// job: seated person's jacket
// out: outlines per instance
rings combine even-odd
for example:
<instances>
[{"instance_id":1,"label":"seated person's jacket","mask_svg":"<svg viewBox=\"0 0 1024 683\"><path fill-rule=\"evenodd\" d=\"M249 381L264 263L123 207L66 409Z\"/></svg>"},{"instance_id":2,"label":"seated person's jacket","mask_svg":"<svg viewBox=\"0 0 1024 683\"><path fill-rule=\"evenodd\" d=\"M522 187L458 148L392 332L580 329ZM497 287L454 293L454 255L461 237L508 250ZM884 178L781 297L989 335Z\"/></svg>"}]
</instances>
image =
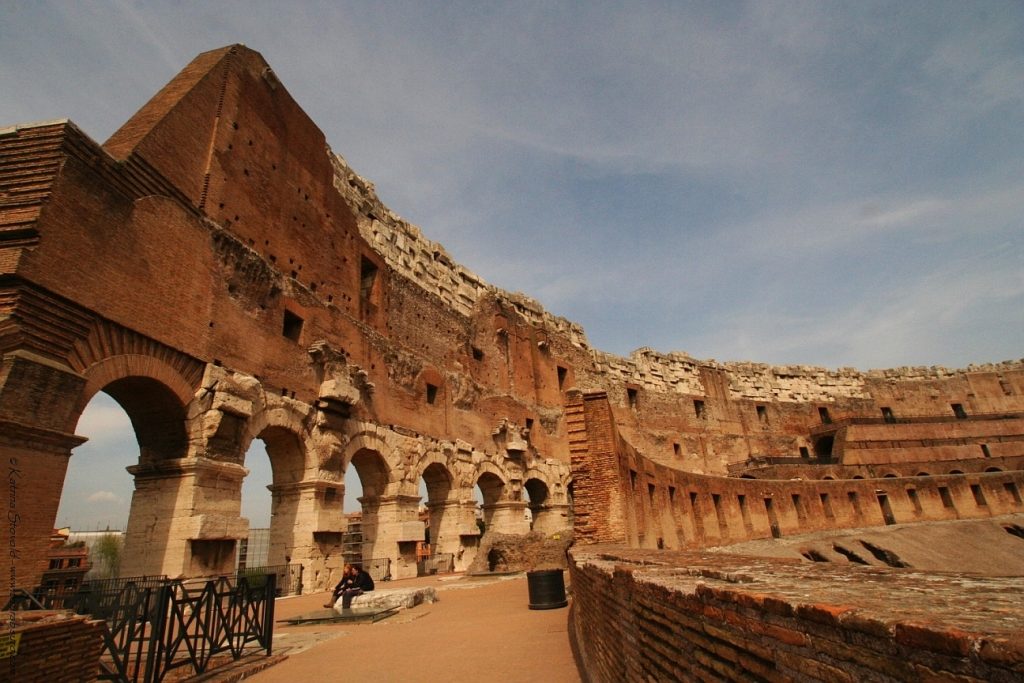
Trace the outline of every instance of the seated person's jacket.
<instances>
[{"instance_id":1,"label":"seated person's jacket","mask_svg":"<svg viewBox=\"0 0 1024 683\"><path fill-rule=\"evenodd\" d=\"M355 578L354 587L359 588L364 592L369 592L374 590L375 586L372 577L365 570L360 572Z\"/></svg>"}]
</instances>

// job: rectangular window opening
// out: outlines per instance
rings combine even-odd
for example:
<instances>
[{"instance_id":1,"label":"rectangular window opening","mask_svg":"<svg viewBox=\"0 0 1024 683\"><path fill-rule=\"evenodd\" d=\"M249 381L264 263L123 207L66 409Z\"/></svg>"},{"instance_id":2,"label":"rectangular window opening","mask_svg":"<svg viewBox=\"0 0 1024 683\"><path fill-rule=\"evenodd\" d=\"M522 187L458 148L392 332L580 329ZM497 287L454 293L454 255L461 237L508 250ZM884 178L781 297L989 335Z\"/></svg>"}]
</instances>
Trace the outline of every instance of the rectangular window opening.
<instances>
[{"instance_id":1,"label":"rectangular window opening","mask_svg":"<svg viewBox=\"0 0 1024 683\"><path fill-rule=\"evenodd\" d=\"M915 513L919 515L922 514L923 510L919 497L919 495L916 489L907 489L907 494L913 506Z\"/></svg>"},{"instance_id":2,"label":"rectangular window opening","mask_svg":"<svg viewBox=\"0 0 1024 683\"><path fill-rule=\"evenodd\" d=\"M474 346L475 347L471 347L472 358L476 361L480 361L483 360L484 354L482 350Z\"/></svg>"},{"instance_id":3,"label":"rectangular window opening","mask_svg":"<svg viewBox=\"0 0 1024 683\"><path fill-rule=\"evenodd\" d=\"M972 484L970 487L973 496L976 503L979 507L983 507L987 506L987 501L985 497L984 493L980 485L976 484Z\"/></svg>"},{"instance_id":4,"label":"rectangular window opening","mask_svg":"<svg viewBox=\"0 0 1024 683\"><path fill-rule=\"evenodd\" d=\"M426 397L427 403L433 405L436 400L438 389L438 387L432 384L428 383L426 385Z\"/></svg>"},{"instance_id":5,"label":"rectangular window opening","mask_svg":"<svg viewBox=\"0 0 1024 683\"><path fill-rule=\"evenodd\" d=\"M881 407L881 411L883 418L886 423L895 423L895 415L890 407Z\"/></svg>"},{"instance_id":6,"label":"rectangular window opening","mask_svg":"<svg viewBox=\"0 0 1024 683\"><path fill-rule=\"evenodd\" d=\"M862 517L862 512L858 493L854 491L848 491L848 499L851 506L853 508L855 517L858 518Z\"/></svg>"},{"instance_id":7,"label":"rectangular window opening","mask_svg":"<svg viewBox=\"0 0 1024 683\"><path fill-rule=\"evenodd\" d=\"M951 408L954 414L957 419L965 419L968 417L966 412L962 404L958 403L951 404Z\"/></svg>"},{"instance_id":8,"label":"rectangular window opening","mask_svg":"<svg viewBox=\"0 0 1024 683\"><path fill-rule=\"evenodd\" d=\"M372 301L378 270L377 266L369 259L364 256L361 258L360 281L360 291L359 295L360 307L360 313L365 318L370 314Z\"/></svg>"},{"instance_id":9,"label":"rectangular window opening","mask_svg":"<svg viewBox=\"0 0 1024 683\"><path fill-rule=\"evenodd\" d=\"M653 508L655 496L655 485L650 483L648 485L648 493L649 501Z\"/></svg>"},{"instance_id":10,"label":"rectangular window opening","mask_svg":"<svg viewBox=\"0 0 1024 683\"><path fill-rule=\"evenodd\" d=\"M819 496L825 517L828 519L834 519L834 514L831 503L830 499L830 495L827 493L820 493Z\"/></svg>"},{"instance_id":11,"label":"rectangular window opening","mask_svg":"<svg viewBox=\"0 0 1024 683\"><path fill-rule=\"evenodd\" d=\"M950 493L948 487L940 487L938 488L943 507L951 509L956 509Z\"/></svg>"},{"instance_id":12,"label":"rectangular window opening","mask_svg":"<svg viewBox=\"0 0 1024 683\"><path fill-rule=\"evenodd\" d=\"M628 404L631 409L635 410L637 407L638 390L634 388L627 388L627 396Z\"/></svg>"},{"instance_id":13,"label":"rectangular window opening","mask_svg":"<svg viewBox=\"0 0 1024 683\"><path fill-rule=\"evenodd\" d=\"M1014 482L1004 482L1004 488L1011 497L1016 505L1022 505L1022 498L1017 486Z\"/></svg>"},{"instance_id":14,"label":"rectangular window opening","mask_svg":"<svg viewBox=\"0 0 1024 683\"><path fill-rule=\"evenodd\" d=\"M674 486L669 486L668 488L669 502L675 504L676 489Z\"/></svg>"},{"instance_id":15,"label":"rectangular window opening","mask_svg":"<svg viewBox=\"0 0 1024 683\"><path fill-rule=\"evenodd\" d=\"M630 470L630 481L631 489L636 490L636 483L637 475L636 471Z\"/></svg>"},{"instance_id":16,"label":"rectangular window opening","mask_svg":"<svg viewBox=\"0 0 1024 683\"><path fill-rule=\"evenodd\" d=\"M818 410L819 416L823 424L830 424L832 421L828 408L824 407L819 407Z\"/></svg>"},{"instance_id":17,"label":"rectangular window opening","mask_svg":"<svg viewBox=\"0 0 1024 683\"><path fill-rule=\"evenodd\" d=\"M878 494L877 497L880 508L886 525L894 525L896 522L888 498L886 494Z\"/></svg>"},{"instance_id":18,"label":"rectangular window opening","mask_svg":"<svg viewBox=\"0 0 1024 683\"><path fill-rule=\"evenodd\" d=\"M802 447L799 447L800 457L804 459L809 459L809 451L808 447L804 446L800 446Z\"/></svg>"},{"instance_id":19,"label":"rectangular window opening","mask_svg":"<svg viewBox=\"0 0 1024 683\"><path fill-rule=\"evenodd\" d=\"M798 518L798 520L802 525L806 520L806 516L803 508L800 494L794 494L791 494L792 502Z\"/></svg>"},{"instance_id":20,"label":"rectangular window opening","mask_svg":"<svg viewBox=\"0 0 1024 683\"><path fill-rule=\"evenodd\" d=\"M299 342L304 322L302 318L288 310L284 310L283 325L282 332L283 336L293 341Z\"/></svg>"},{"instance_id":21,"label":"rectangular window opening","mask_svg":"<svg viewBox=\"0 0 1024 683\"><path fill-rule=\"evenodd\" d=\"M567 377L567 368L561 366L557 366L557 372L558 386L561 391L565 388L565 384Z\"/></svg>"},{"instance_id":22,"label":"rectangular window opening","mask_svg":"<svg viewBox=\"0 0 1024 683\"><path fill-rule=\"evenodd\" d=\"M768 424L768 416L766 406L760 405L756 405L756 411L759 422L763 424Z\"/></svg>"},{"instance_id":23,"label":"rectangular window opening","mask_svg":"<svg viewBox=\"0 0 1024 683\"><path fill-rule=\"evenodd\" d=\"M989 447L987 444L981 444L980 446L983 456L983 457L987 458L991 457L991 455Z\"/></svg>"},{"instance_id":24,"label":"rectangular window opening","mask_svg":"<svg viewBox=\"0 0 1024 683\"><path fill-rule=\"evenodd\" d=\"M694 407L695 415L698 419L706 419L706 408L704 400L695 399L693 402Z\"/></svg>"},{"instance_id":25,"label":"rectangular window opening","mask_svg":"<svg viewBox=\"0 0 1024 683\"><path fill-rule=\"evenodd\" d=\"M681 448L680 444L677 442L673 444L673 451L675 456L678 457L681 455Z\"/></svg>"}]
</instances>

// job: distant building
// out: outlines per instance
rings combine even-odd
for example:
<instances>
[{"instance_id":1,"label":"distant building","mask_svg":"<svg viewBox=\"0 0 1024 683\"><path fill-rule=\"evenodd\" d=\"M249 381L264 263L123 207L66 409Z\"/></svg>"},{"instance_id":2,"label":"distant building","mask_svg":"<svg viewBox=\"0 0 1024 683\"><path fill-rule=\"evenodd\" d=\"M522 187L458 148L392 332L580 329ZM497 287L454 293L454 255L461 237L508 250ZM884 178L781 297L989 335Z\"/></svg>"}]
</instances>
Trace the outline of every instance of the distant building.
<instances>
[{"instance_id":1,"label":"distant building","mask_svg":"<svg viewBox=\"0 0 1024 683\"><path fill-rule=\"evenodd\" d=\"M70 528L54 529L47 554L48 566L41 579L41 586L49 595L61 595L76 592L90 569L89 550L85 543L81 541L69 542Z\"/></svg>"}]
</instances>

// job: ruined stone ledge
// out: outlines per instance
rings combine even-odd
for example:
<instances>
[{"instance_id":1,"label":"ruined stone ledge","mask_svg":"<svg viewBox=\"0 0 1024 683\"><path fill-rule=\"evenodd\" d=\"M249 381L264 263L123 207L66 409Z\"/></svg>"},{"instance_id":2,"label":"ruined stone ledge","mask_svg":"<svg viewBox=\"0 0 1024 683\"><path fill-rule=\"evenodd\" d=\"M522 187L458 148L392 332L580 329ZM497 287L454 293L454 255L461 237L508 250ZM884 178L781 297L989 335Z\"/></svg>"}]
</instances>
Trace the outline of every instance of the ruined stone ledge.
<instances>
[{"instance_id":1,"label":"ruined stone ledge","mask_svg":"<svg viewBox=\"0 0 1024 683\"><path fill-rule=\"evenodd\" d=\"M574 597L573 618L578 660L592 680L638 680L670 674L698 680L744 680L753 671L768 679L836 680L895 679L1019 680L1024 673L1024 609L1020 602L1020 578L841 566L776 559L722 556L696 552L646 551L614 545L575 546L570 567Z\"/></svg>"}]
</instances>

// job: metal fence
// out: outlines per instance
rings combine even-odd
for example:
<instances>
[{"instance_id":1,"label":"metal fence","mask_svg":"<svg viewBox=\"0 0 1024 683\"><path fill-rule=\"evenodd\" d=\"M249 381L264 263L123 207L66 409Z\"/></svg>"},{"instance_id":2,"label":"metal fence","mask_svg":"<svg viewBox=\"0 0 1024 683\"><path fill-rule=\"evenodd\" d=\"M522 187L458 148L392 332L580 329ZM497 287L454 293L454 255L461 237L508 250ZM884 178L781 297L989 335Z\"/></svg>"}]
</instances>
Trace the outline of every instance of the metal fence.
<instances>
[{"instance_id":1,"label":"metal fence","mask_svg":"<svg viewBox=\"0 0 1024 683\"><path fill-rule=\"evenodd\" d=\"M454 572L454 554L450 553L439 553L422 558L417 561L417 576L425 576L429 575L450 573Z\"/></svg>"},{"instance_id":2,"label":"metal fence","mask_svg":"<svg viewBox=\"0 0 1024 683\"><path fill-rule=\"evenodd\" d=\"M390 558L370 558L363 561L363 568L371 577L376 582L389 581L392 579L390 567L391 562Z\"/></svg>"},{"instance_id":3,"label":"metal fence","mask_svg":"<svg viewBox=\"0 0 1024 683\"><path fill-rule=\"evenodd\" d=\"M73 606L76 612L102 618L106 625L98 679L123 683L159 683L172 670L183 669L185 677L206 673L217 660L238 660L243 654L264 650L269 657L272 651L274 601L277 591L277 572L191 582L154 577L136 577L93 584L87 594L80 592ZM54 607L53 601L44 592L37 597L32 593L17 590L6 609L37 609ZM58 606L71 608L71 601Z\"/></svg>"},{"instance_id":4,"label":"metal fence","mask_svg":"<svg viewBox=\"0 0 1024 683\"><path fill-rule=\"evenodd\" d=\"M240 579L244 577L249 580L250 585L254 585L261 577L272 574L276 577L277 596L298 595L302 594L303 565L294 563L290 564L240 568L236 571L235 578Z\"/></svg>"}]
</instances>

